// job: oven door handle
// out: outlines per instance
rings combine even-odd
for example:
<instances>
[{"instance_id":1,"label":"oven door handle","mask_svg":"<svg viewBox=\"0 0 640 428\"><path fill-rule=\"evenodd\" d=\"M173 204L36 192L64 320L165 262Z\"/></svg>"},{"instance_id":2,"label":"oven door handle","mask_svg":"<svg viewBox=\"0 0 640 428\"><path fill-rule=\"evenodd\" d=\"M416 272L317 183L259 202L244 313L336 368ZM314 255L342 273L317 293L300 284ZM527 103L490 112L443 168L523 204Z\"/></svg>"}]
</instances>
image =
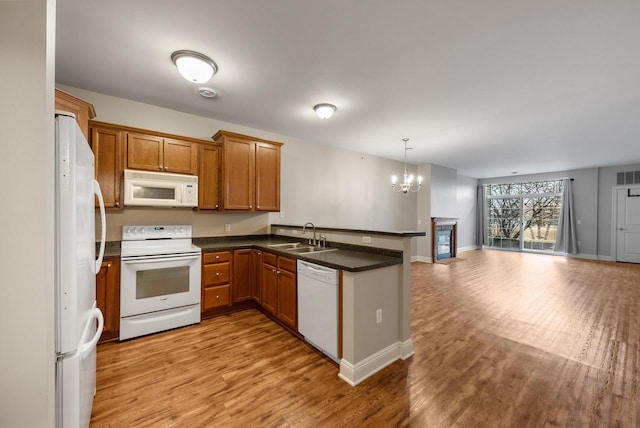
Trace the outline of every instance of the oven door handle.
<instances>
[{"instance_id":1,"label":"oven door handle","mask_svg":"<svg viewBox=\"0 0 640 428\"><path fill-rule=\"evenodd\" d=\"M175 261L194 260L198 259L202 256L198 255L193 256L177 257L167 257L151 259L126 260L124 260L124 264L140 264L153 263L170 262Z\"/></svg>"}]
</instances>

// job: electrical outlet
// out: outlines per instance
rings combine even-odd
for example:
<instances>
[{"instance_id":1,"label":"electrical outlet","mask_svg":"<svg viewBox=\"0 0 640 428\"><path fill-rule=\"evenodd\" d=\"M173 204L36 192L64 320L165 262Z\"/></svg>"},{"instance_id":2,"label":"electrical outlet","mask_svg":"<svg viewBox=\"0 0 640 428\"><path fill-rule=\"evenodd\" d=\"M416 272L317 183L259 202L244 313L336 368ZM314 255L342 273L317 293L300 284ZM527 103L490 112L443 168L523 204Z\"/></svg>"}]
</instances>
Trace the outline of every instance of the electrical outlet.
<instances>
[{"instance_id":1,"label":"electrical outlet","mask_svg":"<svg viewBox=\"0 0 640 428\"><path fill-rule=\"evenodd\" d=\"M417 225L421 225L422 222L421 219L418 219L417 223L419 224Z\"/></svg>"},{"instance_id":2,"label":"electrical outlet","mask_svg":"<svg viewBox=\"0 0 640 428\"><path fill-rule=\"evenodd\" d=\"M278 233L280 234L284 234L284 229L280 228L279 230L278 228Z\"/></svg>"},{"instance_id":3,"label":"electrical outlet","mask_svg":"<svg viewBox=\"0 0 640 428\"><path fill-rule=\"evenodd\" d=\"M231 230L231 224L225 224L225 232L230 232Z\"/></svg>"},{"instance_id":4,"label":"electrical outlet","mask_svg":"<svg viewBox=\"0 0 640 428\"><path fill-rule=\"evenodd\" d=\"M299 232L295 229L292 231L293 235L297 235L298 233Z\"/></svg>"},{"instance_id":5,"label":"electrical outlet","mask_svg":"<svg viewBox=\"0 0 640 428\"><path fill-rule=\"evenodd\" d=\"M376 310L376 323L379 324L382 322L382 310L381 308Z\"/></svg>"},{"instance_id":6,"label":"electrical outlet","mask_svg":"<svg viewBox=\"0 0 640 428\"><path fill-rule=\"evenodd\" d=\"M367 236L363 236L362 238L362 242L365 243L371 243L372 241L371 237Z\"/></svg>"},{"instance_id":7,"label":"electrical outlet","mask_svg":"<svg viewBox=\"0 0 640 428\"><path fill-rule=\"evenodd\" d=\"M284 211L280 211L279 216L281 218L285 218L285 214Z\"/></svg>"},{"instance_id":8,"label":"electrical outlet","mask_svg":"<svg viewBox=\"0 0 640 428\"><path fill-rule=\"evenodd\" d=\"M580 225L581 224L581 220L579 219L577 219L576 222L577 225Z\"/></svg>"}]
</instances>

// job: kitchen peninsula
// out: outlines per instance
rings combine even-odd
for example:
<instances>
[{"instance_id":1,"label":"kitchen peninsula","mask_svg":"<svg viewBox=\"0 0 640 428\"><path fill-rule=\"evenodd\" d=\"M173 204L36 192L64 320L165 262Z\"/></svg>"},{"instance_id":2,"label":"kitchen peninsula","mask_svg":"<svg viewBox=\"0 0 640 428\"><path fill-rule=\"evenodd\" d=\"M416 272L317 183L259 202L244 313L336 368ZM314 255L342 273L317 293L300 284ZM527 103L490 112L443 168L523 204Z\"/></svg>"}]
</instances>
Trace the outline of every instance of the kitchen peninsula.
<instances>
[{"instance_id":1,"label":"kitchen peninsula","mask_svg":"<svg viewBox=\"0 0 640 428\"><path fill-rule=\"evenodd\" d=\"M296 336L303 338L297 330L295 263L298 259L338 270L339 282L339 377L351 385L356 385L396 360L409 358L413 353L410 325L410 271L411 237L423 236L425 232L388 232L331 228L316 228L326 238L329 251L320 251L302 254L286 250L283 244L294 243L306 244L313 237L309 229L303 234L301 225L271 225L269 234L225 237L205 237L193 238L193 243L203 249L203 296L208 286L213 299L222 299L219 305L214 303L205 310L207 298L203 297L203 319L232 311L257 307ZM295 303L290 313L280 317L261 302L259 291L252 290L263 268L263 257L265 267L280 265L275 260L287 262L293 282L288 286L294 295L283 304ZM107 247L107 256L119 257L119 242L112 242ZM207 272L213 278L208 285ZM268 262L266 256L273 257L274 262ZM283 282L281 290L288 290Z\"/></svg>"}]
</instances>

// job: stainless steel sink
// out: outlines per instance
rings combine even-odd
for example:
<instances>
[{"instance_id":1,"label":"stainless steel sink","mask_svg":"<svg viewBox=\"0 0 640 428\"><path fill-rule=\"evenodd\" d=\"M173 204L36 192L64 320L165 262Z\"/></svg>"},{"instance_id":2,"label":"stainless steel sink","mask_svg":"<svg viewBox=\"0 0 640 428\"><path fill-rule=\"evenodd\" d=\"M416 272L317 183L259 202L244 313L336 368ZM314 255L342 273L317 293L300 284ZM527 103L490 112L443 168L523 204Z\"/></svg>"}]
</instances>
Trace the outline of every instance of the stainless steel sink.
<instances>
[{"instance_id":1,"label":"stainless steel sink","mask_svg":"<svg viewBox=\"0 0 640 428\"><path fill-rule=\"evenodd\" d=\"M337 251L337 248L320 248L308 245L308 244L297 242L295 243L290 243L272 244L268 245L268 247L297 254L306 254L326 252Z\"/></svg>"},{"instance_id":2,"label":"stainless steel sink","mask_svg":"<svg viewBox=\"0 0 640 428\"><path fill-rule=\"evenodd\" d=\"M299 247L288 251L293 252L297 254L304 254L319 253L336 251L339 249L335 248L321 248L308 246L306 247Z\"/></svg>"},{"instance_id":3,"label":"stainless steel sink","mask_svg":"<svg viewBox=\"0 0 640 428\"><path fill-rule=\"evenodd\" d=\"M297 243L292 243L272 244L268 245L268 247L276 248L282 250L291 250L299 248L302 246L305 248L309 247L299 242L295 242Z\"/></svg>"}]
</instances>

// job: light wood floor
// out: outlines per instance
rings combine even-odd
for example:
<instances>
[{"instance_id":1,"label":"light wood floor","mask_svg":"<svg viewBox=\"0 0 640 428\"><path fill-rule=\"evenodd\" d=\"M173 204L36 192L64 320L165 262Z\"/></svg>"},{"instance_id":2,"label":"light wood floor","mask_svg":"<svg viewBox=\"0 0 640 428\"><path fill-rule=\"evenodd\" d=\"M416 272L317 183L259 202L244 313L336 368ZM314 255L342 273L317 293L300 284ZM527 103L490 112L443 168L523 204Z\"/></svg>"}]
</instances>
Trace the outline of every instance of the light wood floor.
<instances>
[{"instance_id":1,"label":"light wood floor","mask_svg":"<svg viewBox=\"0 0 640 428\"><path fill-rule=\"evenodd\" d=\"M415 355L409 360L396 362L353 389L337 377L338 368L253 309L205 321L198 325L125 342L101 345L98 350L97 392L90 427L386 427L405 426L428 427L639 427L640 423L640 265L598 262L550 256L484 250L461 253L459 258L445 263L429 264L415 263L412 268L412 326Z\"/></svg>"}]
</instances>

